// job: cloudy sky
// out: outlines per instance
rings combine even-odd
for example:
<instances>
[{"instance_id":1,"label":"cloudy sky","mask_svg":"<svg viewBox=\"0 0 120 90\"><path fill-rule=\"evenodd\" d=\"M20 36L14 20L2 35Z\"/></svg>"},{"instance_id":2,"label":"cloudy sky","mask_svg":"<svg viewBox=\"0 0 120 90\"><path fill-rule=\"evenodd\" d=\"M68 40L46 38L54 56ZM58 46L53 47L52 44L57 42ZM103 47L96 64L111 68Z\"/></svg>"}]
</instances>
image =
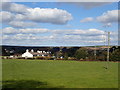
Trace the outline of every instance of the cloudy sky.
<instances>
[{"instance_id":1,"label":"cloudy sky","mask_svg":"<svg viewBox=\"0 0 120 90\"><path fill-rule=\"evenodd\" d=\"M104 45L106 44L107 36L106 38L107 33L106 32L110 31L111 33L110 37L111 41L110 40L111 45L117 45L118 41L118 3L116 2L66 2L68 3L62 2L13 2L3 2L2 5L2 9L0 13L1 21L2 26L0 27L2 32L2 45L15 45L24 46L22 45L29 46L79 46L100 45Z\"/></svg>"}]
</instances>

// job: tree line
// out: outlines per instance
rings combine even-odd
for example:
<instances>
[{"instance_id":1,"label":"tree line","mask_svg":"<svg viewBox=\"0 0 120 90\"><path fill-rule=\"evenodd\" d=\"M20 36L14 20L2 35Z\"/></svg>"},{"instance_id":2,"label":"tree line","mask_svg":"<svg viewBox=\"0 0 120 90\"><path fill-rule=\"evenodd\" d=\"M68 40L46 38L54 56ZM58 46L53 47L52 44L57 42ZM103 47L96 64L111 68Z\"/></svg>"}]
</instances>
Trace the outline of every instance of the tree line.
<instances>
[{"instance_id":1,"label":"tree line","mask_svg":"<svg viewBox=\"0 0 120 90\"><path fill-rule=\"evenodd\" d=\"M78 60L82 60L86 61L84 60L91 61L106 61L107 59L107 49L104 49L96 50L96 53L95 50L89 50L84 47L80 47L82 48L72 48L65 50L67 51L62 50L57 52L57 57L59 58L61 56L65 57L64 58L64 60L68 60L71 59L69 58ZM109 57L110 61L120 61L120 47L116 47L114 46L112 47L111 47L109 51L110 53L110 59Z\"/></svg>"},{"instance_id":2,"label":"tree line","mask_svg":"<svg viewBox=\"0 0 120 90\"><path fill-rule=\"evenodd\" d=\"M51 52L51 56L55 56L55 59L68 60L82 60L86 61L84 60L94 61L98 60L99 61L106 61L107 59L107 49L102 49L96 50L96 53L95 50L87 49L87 47L45 47L43 48L42 49L47 50ZM10 50L8 49L2 48L2 52L3 56L8 56L16 54L19 54L17 53L22 54L24 51L25 53L25 51L27 47L24 48L23 46L23 48L19 47L15 48L17 47L13 48L15 47L10 48L9 46ZM113 46L111 47L109 53L110 51L110 61L120 61L120 47ZM37 48L34 49L35 48L33 47L29 47L32 48L33 48L34 50L40 49L42 48L37 47ZM10 51L15 51L11 53ZM94 48L93 46L92 48Z\"/></svg>"}]
</instances>

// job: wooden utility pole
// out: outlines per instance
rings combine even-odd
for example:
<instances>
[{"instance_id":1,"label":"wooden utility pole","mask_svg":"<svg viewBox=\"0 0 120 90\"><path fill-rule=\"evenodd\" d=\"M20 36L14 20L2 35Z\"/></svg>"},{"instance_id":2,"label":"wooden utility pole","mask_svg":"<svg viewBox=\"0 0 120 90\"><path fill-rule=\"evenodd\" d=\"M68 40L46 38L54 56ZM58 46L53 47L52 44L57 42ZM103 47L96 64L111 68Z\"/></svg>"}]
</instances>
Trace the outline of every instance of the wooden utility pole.
<instances>
[{"instance_id":1,"label":"wooden utility pole","mask_svg":"<svg viewBox=\"0 0 120 90\"><path fill-rule=\"evenodd\" d=\"M104 43L105 48L107 45L106 41L107 43L107 32L105 30L105 33L104 36L105 34Z\"/></svg>"},{"instance_id":2,"label":"wooden utility pole","mask_svg":"<svg viewBox=\"0 0 120 90\"><path fill-rule=\"evenodd\" d=\"M110 42L110 32L108 32L108 42L107 55L107 64L106 68L108 68L109 58L109 54Z\"/></svg>"},{"instance_id":3,"label":"wooden utility pole","mask_svg":"<svg viewBox=\"0 0 120 90\"><path fill-rule=\"evenodd\" d=\"M96 61L96 46L95 44L94 55Z\"/></svg>"}]
</instances>

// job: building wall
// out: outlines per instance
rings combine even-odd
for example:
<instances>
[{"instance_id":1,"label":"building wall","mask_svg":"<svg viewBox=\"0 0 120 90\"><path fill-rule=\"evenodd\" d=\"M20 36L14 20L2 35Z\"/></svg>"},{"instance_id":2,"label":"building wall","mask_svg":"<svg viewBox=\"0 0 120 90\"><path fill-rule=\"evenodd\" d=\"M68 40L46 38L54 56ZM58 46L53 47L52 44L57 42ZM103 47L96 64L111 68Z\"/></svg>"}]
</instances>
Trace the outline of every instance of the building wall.
<instances>
[{"instance_id":1,"label":"building wall","mask_svg":"<svg viewBox=\"0 0 120 90\"><path fill-rule=\"evenodd\" d=\"M23 55L22 53L22 57L26 57L33 58L33 55L31 53L27 52L26 51Z\"/></svg>"}]
</instances>

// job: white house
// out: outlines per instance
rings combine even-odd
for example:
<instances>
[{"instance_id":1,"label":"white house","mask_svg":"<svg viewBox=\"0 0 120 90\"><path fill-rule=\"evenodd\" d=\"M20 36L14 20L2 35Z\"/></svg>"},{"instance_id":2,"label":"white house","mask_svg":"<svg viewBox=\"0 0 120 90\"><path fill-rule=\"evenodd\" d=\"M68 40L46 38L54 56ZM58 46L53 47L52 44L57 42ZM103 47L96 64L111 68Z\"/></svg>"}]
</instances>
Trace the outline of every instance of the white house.
<instances>
[{"instance_id":1,"label":"white house","mask_svg":"<svg viewBox=\"0 0 120 90\"><path fill-rule=\"evenodd\" d=\"M30 58L33 58L33 54L30 53L28 49L27 49L25 53L22 54L22 57L28 58L26 57Z\"/></svg>"},{"instance_id":2,"label":"white house","mask_svg":"<svg viewBox=\"0 0 120 90\"><path fill-rule=\"evenodd\" d=\"M25 53L22 54L22 57L28 58L32 58L38 56L46 57L51 55L50 54L44 51L40 51L34 52L33 48L30 52L29 52L28 48Z\"/></svg>"}]
</instances>

